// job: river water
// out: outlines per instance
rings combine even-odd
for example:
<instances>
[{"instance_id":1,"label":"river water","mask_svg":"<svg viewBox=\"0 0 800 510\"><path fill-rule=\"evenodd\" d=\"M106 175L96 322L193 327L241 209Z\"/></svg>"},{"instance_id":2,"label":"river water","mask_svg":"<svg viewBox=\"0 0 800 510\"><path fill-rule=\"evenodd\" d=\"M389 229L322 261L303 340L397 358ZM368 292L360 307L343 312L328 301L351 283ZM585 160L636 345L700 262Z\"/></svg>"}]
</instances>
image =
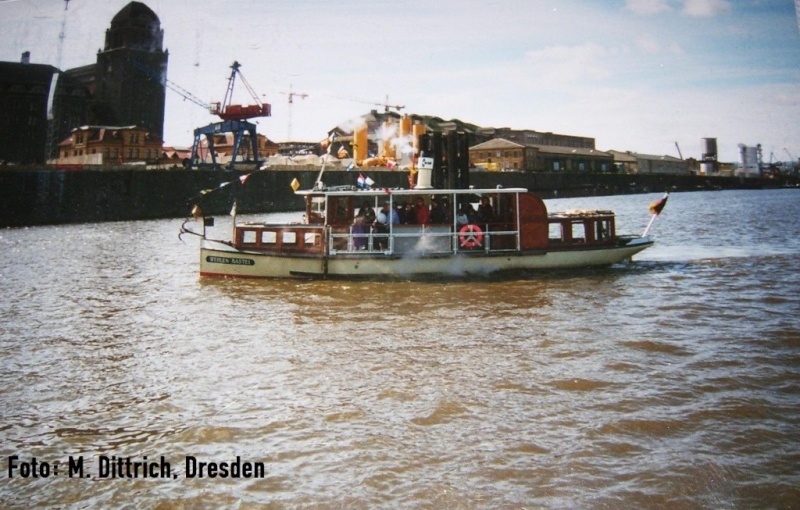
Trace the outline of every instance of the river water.
<instances>
[{"instance_id":1,"label":"river water","mask_svg":"<svg viewBox=\"0 0 800 510\"><path fill-rule=\"evenodd\" d=\"M199 279L196 239L178 241L179 219L0 230L0 440L0 507L8 507L263 508L800 508L800 190L783 190L674 193L653 229L658 244L627 263L606 269L498 280L376 283ZM650 217L646 206L660 194L549 200L550 209L614 208L621 233L640 232ZM168 463L168 478L101 477L111 457L136 461ZM197 462L236 464L263 463L263 478L197 477ZM83 459L84 477L76 469Z\"/></svg>"}]
</instances>

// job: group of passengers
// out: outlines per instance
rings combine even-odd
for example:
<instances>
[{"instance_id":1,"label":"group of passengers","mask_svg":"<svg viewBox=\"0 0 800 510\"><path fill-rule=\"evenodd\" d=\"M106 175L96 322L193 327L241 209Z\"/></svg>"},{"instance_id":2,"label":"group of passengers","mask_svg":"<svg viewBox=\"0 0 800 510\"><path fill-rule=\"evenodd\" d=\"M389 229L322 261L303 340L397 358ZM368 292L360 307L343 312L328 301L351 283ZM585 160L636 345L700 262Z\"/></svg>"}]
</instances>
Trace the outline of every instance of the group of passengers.
<instances>
[{"instance_id":1,"label":"group of passengers","mask_svg":"<svg viewBox=\"0 0 800 510\"><path fill-rule=\"evenodd\" d=\"M377 234L388 234L390 225L421 225L452 224L452 210L446 198L438 198L434 196L430 200L430 206L427 205L423 197L416 197L416 203L406 202L398 204L396 208L392 208L390 202L386 199L382 204L380 210L376 213L369 201L365 200L360 207L353 223L354 247L358 249L365 249L367 244L367 235L371 230ZM459 204L456 214L456 222L458 226L474 223L479 223L483 224L491 222L494 214L492 206L487 197L481 197L477 212L467 200ZM386 244L386 236L375 238L379 245Z\"/></svg>"},{"instance_id":2,"label":"group of passengers","mask_svg":"<svg viewBox=\"0 0 800 510\"><path fill-rule=\"evenodd\" d=\"M374 225L421 225L452 224L452 209L449 205L447 199L432 197L428 207L423 197L418 197L415 204L408 202L399 203L396 208L392 208L388 200L384 201L380 210L376 213L369 201L364 200L355 218L354 225L366 227ZM477 212L469 202L460 203L456 215L456 224L479 223L490 223L494 215L492 205L487 197L481 197Z\"/></svg>"}]
</instances>

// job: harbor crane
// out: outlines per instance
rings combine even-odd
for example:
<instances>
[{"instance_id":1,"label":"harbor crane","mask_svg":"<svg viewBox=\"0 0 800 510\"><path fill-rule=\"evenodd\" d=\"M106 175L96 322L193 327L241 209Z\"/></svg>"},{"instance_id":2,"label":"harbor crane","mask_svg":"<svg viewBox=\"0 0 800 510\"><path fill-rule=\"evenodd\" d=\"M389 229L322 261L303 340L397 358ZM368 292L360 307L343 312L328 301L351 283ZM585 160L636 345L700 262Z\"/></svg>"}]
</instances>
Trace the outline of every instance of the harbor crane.
<instances>
[{"instance_id":1,"label":"harbor crane","mask_svg":"<svg viewBox=\"0 0 800 510\"><path fill-rule=\"evenodd\" d=\"M188 163L191 169L197 162L202 135L206 137L208 151L211 156L213 166L217 167L217 156L214 146L214 135L224 133L234 133L234 141L229 169L233 169L245 134L249 135L254 163L256 168L260 166L256 125L246 119L271 116L271 105L260 101L257 95L240 71L241 65L235 60L230 67L231 71L225 96L222 102L213 103L209 111L213 114L219 116L223 122L214 123L194 129L194 140L191 157ZM253 105L231 104L237 75L255 101Z\"/></svg>"},{"instance_id":2,"label":"harbor crane","mask_svg":"<svg viewBox=\"0 0 800 510\"><path fill-rule=\"evenodd\" d=\"M224 120L242 120L259 117L267 117L271 115L271 109L270 104L261 102L253 89L244 77L240 70L241 66L236 60L230 67L232 71L228 80L228 85L224 99L222 103L217 102L211 105L210 113L217 115ZM235 84L237 75L256 103L252 105L247 105L231 104Z\"/></svg>"}]
</instances>

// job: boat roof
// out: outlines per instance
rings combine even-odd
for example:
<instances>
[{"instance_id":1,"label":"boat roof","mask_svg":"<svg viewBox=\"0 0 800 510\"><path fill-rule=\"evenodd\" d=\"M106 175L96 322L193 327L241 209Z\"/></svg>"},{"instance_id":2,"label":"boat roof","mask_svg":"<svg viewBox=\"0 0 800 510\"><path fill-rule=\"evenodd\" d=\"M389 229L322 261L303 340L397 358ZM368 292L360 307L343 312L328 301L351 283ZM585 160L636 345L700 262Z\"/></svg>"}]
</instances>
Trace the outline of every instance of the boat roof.
<instances>
[{"instance_id":1,"label":"boat roof","mask_svg":"<svg viewBox=\"0 0 800 510\"><path fill-rule=\"evenodd\" d=\"M340 186L320 189L298 190L296 194L304 196L377 196L398 195L403 196L428 195L476 195L506 193L510 194L517 193L525 193L529 191L525 188L483 188L449 189L432 188L422 189L388 188L373 188L361 189L350 186Z\"/></svg>"}]
</instances>

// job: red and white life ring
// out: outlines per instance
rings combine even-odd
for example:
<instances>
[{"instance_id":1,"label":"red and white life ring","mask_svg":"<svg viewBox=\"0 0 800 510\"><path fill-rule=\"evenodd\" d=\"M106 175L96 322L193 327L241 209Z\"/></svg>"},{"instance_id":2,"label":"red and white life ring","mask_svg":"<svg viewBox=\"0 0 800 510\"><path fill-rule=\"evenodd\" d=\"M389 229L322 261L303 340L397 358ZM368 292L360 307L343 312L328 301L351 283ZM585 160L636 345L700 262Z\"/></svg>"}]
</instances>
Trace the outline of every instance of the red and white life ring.
<instances>
[{"instance_id":1,"label":"red and white life ring","mask_svg":"<svg viewBox=\"0 0 800 510\"><path fill-rule=\"evenodd\" d=\"M460 230L459 240L461 248L472 248L482 246L483 236L482 230L476 225L472 224L468 224L463 226Z\"/></svg>"}]
</instances>

